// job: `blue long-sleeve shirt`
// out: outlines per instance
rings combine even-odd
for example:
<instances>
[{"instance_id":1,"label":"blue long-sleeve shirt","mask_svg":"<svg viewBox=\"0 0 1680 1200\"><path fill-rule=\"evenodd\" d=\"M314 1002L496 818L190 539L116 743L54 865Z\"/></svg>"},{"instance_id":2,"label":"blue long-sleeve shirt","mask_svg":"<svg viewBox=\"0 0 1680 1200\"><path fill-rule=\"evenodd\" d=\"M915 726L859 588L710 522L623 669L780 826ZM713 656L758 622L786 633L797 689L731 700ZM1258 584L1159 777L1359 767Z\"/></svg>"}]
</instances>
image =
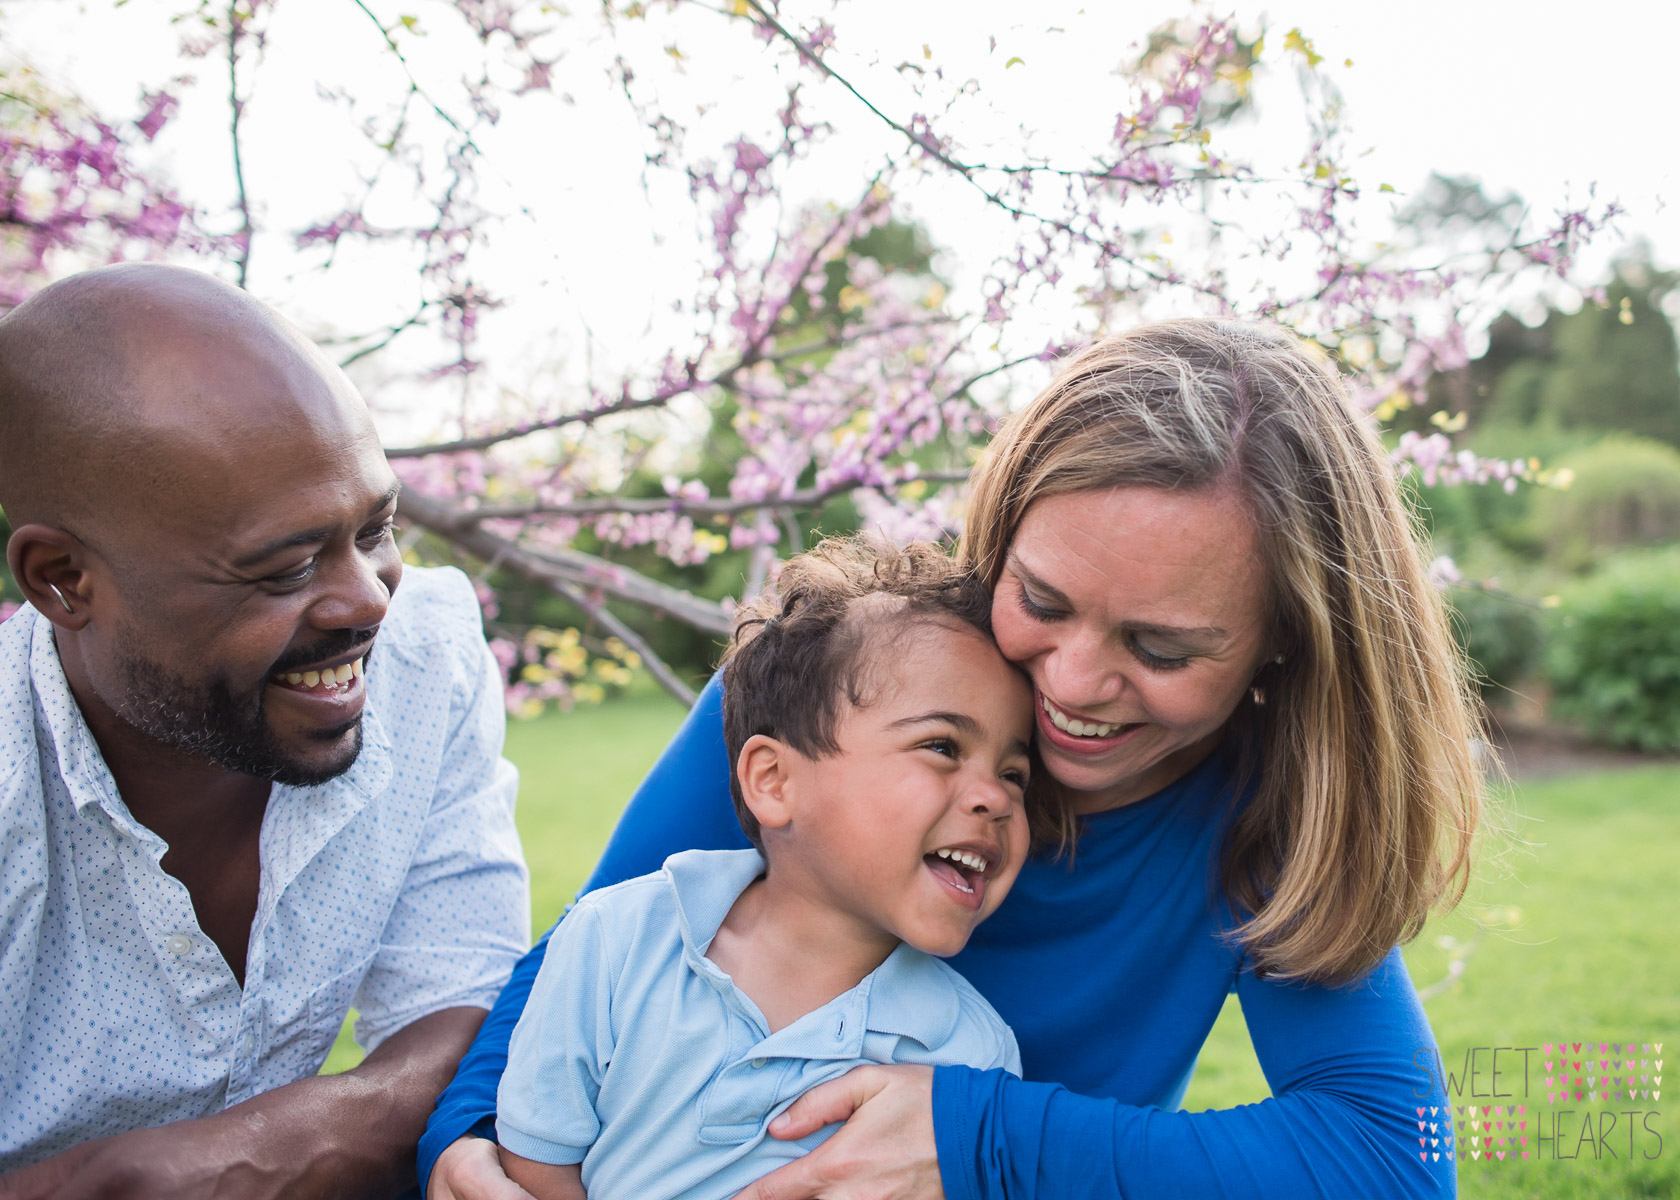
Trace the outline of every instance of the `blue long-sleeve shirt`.
<instances>
[{"instance_id":1,"label":"blue long-sleeve shirt","mask_svg":"<svg viewBox=\"0 0 1680 1200\"><path fill-rule=\"evenodd\" d=\"M1015 1028L1026 1079L956 1067L937 1069L932 1102L943 1185L950 1200L1070 1200L1087 1197L1389 1197L1455 1193L1457 1144L1449 1107L1430 1070L1436 1045L1397 950L1357 985L1336 989L1259 980L1225 935L1233 920L1216 882L1217 842L1236 800L1223 761L1217 754L1154 797L1086 819L1074 859L1029 858L1006 901L952 962ZM730 800L719 685L715 679L630 803L584 891L650 872L676 849L744 846ZM466 1132L489 1134L509 1039L541 962L547 936L521 962L439 1103L419 1148L423 1183L443 1148ZM1197 1055L1229 992L1235 989L1274 1097L1230 1110L1200 1113L1176 1111Z\"/></svg>"}]
</instances>

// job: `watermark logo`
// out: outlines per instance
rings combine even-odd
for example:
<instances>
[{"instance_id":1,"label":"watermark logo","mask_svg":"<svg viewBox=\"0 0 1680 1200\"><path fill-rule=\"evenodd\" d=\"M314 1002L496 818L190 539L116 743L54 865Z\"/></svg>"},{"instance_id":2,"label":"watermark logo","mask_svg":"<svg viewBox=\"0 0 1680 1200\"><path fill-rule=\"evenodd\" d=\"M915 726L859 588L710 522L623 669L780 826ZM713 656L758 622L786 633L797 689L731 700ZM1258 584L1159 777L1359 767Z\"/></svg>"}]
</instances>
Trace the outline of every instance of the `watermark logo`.
<instances>
[{"instance_id":1,"label":"watermark logo","mask_svg":"<svg viewBox=\"0 0 1680 1200\"><path fill-rule=\"evenodd\" d=\"M1529 1046L1475 1046L1453 1062L1434 1048L1421 1048L1413 1058L1419 1075L1407 1117L1416 1128L1417 1153L1424 1162L1474 1163L1504 1169L1525 1165L1600 1171L1658 1159L1664 1151L1664 1126L1661 1107L1665 1051L1663 1041L1603 1041L1571 1038Z\"/></svg>"}]
</instances>

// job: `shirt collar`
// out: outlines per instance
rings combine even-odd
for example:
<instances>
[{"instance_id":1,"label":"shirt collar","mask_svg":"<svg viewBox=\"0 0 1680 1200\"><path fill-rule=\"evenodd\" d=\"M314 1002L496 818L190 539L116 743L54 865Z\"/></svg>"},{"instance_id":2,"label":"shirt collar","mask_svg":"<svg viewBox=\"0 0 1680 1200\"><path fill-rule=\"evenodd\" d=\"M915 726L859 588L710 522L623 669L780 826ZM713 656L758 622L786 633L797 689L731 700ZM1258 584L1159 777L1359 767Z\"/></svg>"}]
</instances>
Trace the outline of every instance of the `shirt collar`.
<instances>
[{"instance_id":1,"label":"shirt collar","mask_svg":"<svg viewBox=\"0 0 1680 1200\"><path fill-rule=\"evenodd\" d=\"M908 1037L932 1050L949 1040L961 1015L956 988L944 963L902 942L876 970L848 993L823 1008L838 1004L853 1011L854 1019L846 1023L857 1035L836 1039L834 1057L854 1057L864 1030ZM668 857L663 866L673 888L687 962L702 976L734 986L704 954L736 899L764 871L764 860L757 850L685 851ZM814 1013L773 1035L776 1039L800 1029Z\"/></svg>"},{"instance_id":2,"label":"shirt collar","mask_svg":"<svg viewBox=\"0 0 1680 1200\"><path fill-rule=\"evenodd\" d=\"M115 783L68 684L56 646L52 622L31 609L26 616L32 622L30 645L30 672L32 688L37 693L37 725L44 724L56 758L59 774L78 813L94 804L125 824L133 821L121 801Z\"/></svg>"},{"instance_id":3,"label":"shirt collar","mask_svg":"<svg viewBox=\"0 0 1680 1200\"><path fill-rule=\"evenodd\" d=\"M60 775L78 813L94 803L123 825L141 829L129 814L96 741L70 689L56 645L52 623L30 608L16 617L32 621L30 652L31 685L40 697L36 708L51 740ZM336 827L340 827L369 799L387 787L393 774L390 740L371 703L364 708L362 751L345 775L306 791L318 794L348 786L353 792Z\"/></svg>"}]
</instances>

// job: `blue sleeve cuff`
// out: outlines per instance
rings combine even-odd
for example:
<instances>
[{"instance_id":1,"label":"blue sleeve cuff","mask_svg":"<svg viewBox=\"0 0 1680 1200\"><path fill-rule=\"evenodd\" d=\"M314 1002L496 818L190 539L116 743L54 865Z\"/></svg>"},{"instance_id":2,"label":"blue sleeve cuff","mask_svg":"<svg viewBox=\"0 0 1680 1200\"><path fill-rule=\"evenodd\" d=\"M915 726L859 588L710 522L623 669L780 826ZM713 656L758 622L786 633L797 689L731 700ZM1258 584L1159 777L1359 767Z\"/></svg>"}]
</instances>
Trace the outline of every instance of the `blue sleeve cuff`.
<instances>
[{"instance_id":1,"label":"blue sleeve cuff","mask_svg":"<svg viewBox=\"0 0 1680 1200\"><path fill-rule=\"evenodd\" d=\"M972 1068L957 1066L937 1066L933 1072L932 1107L935 1143L943 1190L947 1200L977 1200L981 1194L975 1168L975 1140L969 1118L969 1108L965 1100L967 1077L980 1074Z\"/></svg>"}]
</instances>

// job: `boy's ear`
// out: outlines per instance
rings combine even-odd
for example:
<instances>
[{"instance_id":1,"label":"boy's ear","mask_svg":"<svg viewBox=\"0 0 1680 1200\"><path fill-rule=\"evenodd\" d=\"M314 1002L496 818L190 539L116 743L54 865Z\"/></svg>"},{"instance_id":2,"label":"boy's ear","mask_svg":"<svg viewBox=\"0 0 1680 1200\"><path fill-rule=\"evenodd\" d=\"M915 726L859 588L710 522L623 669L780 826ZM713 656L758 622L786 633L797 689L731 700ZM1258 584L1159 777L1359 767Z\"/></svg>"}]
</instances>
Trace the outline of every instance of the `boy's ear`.
<instances>
[{"instance_id":1,"label":"boy's ear","mask_svg":"<svg viewBox=\"0 0 1680 1200\"><path fill-rule=\"evenodd\" d=\"M792 821L794 802L791 784L791 769L798 754L784 743L766 735L754 735L745 742L737 759L736 770L744 802L764 830L783 828Z\"/></svg>"}]
</instances>

